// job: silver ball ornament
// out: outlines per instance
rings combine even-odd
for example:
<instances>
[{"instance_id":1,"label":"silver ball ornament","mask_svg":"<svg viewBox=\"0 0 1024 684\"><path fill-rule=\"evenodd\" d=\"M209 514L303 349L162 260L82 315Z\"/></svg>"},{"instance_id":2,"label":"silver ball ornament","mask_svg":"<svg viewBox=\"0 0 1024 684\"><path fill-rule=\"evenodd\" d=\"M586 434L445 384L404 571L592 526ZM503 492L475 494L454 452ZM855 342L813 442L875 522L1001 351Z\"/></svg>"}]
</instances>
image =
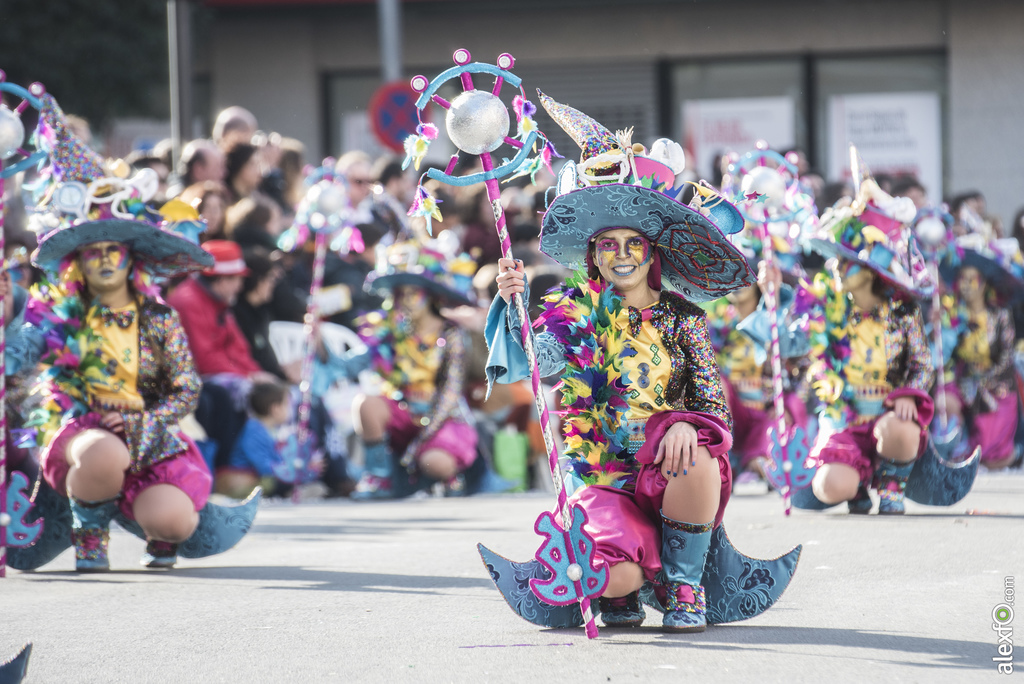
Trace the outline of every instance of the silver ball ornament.
<instances>
[{"instance_id":1,"label":"silver ball ornament","mask_svg":"<svg viewBox=\"0 0 1024 684\"><path fill-rule=\"evenodd\" d=\"M344 209L347 204L347 197L345 192L338 184L326 181L322 181L314 187L314 192L317 192L315 199L316 205L320 212L329 215L340 213Z\"/></svg>"},{"instance_id":2,"label":"silver ball ornament","mask_svg":"<svg viewBox=\"0 0 1024 684\"><path fill-rule=\"evenodd\" d=\"M25 135L24 125L17 114L7 107L0 105L0 159L6 160L15 154L24 143Z\"/></svg>"},{"instance_id":3,"label":"silver ball ornament","mask_svg":"<svg viewBox=\"0 0 1024 684\"><path fill-rule=\"evenodd\" d=\"M793 465L791 461L786 461L782 463L782 468L784 472L789 473L793 470Z\"/></svg>"},{"instance_id":4,"label":"silver ball ornament","mask_svg":"<svg viewBox=\"0 0 1024 684\"><path fill-rule=\"evenodd\" d=\"M583 571L581 565L574 563L569 565L566 571L567 576L571 581L576 582L582 579L583 575Z\"/></svg>"},{"instance_id":5,"label":"silver ball ornament","mask_svg":"<svg viewBox=\"0 0 1024 684\"><path fill-rule=\"evenodd\" d=\"M11 525L12 518L9 514L5 512L6 513L0 513L0 527L6 527Z\"/></svg>"},{"instance_id":6,"label":"silver ball ornament","mask_svg":"<svg viewBox=\"0 0 1024 684\"><path fill-rule=\"evenodd\" d=\"M786 182L777 170L766 166L757 166L746 173L743 177L741 185L741 190L744 195L754 192L765 195L766 199L763 203L767 208L776 209L782 206L787 188Z\"/></svg>"},{"instance_id":7,"label":"silver ball ornament","mask_svg":"<svg viewBox=\"0 0 1024 684\"><path fill-rule=\"evenodd\" d=\"M451 140L459 149L467 153L476 155L491 152L499 148L508 134L510 126L510 120L508 110L499 98L490 93L477 90L465 91L454 99L446 115L446 129Z\"/></svg>"},{"instance_id":8,"label":"silver ball ornament","mask_svg":"<svg viewBox=\"0 0 1024 684\"><path fill-rule=\"evenodd\" d=\"M942 220L936 217L928 216L920 220L915 227L914 230L917 237L921 242L929 246L937 246L943 242L946 238L946 225Z\"/></svg>"}]
</instances>

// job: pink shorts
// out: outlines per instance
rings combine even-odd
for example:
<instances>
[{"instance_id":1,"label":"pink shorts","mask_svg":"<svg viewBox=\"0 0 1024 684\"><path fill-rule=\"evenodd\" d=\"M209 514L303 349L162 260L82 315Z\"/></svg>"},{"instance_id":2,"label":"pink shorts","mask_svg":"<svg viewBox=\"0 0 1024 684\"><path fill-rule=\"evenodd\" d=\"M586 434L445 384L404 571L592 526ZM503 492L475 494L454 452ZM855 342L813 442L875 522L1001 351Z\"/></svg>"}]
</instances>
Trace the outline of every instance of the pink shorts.
<instances>
[{"instance_id":1,"label":"pink shorts","mask_svg":"<svg viewBox=\"0 0 1024 684\"><path fill-rule=\"evenodd\" d=\"M1003 460L1015 451L1015 437L1018 421L1018 394L1011 391L1001 398L997 398L997 407L995 411L974 414L970 416L969 447L972 452L975 447L982 447L981 460L987 462ZM963 405L963 399L955 383L947 383L944 387L945 392L955 395Z\"/></svg>"},{"instance_id":2,"label":"pink shorts","mask_svg":"<svg viewBox=\"0 0 1024 684\"><path fill-rule=\"evenodd\" d=\"M416 457L431 449L439 449L453 456L457 463L460 471L467 469L476 460L478 436L476 430L471 426L461 421L450 419L443 423L439 430L421 447ZM390 410L390 416L386 429L391 447L398 454L402 454L423 428L408 410L392 399L386 399Z\"/></svg>"},{"instance_id":3,"label":"pink shorts","mask_svg":"<svg viewBox=\"0 0 1024 684\"><path fill-rule=\"evenodd\" d=\"M861 483L866 486L871 486L875 470L880 457L877 451L877 440L874 434L874 428L883 414L868 422L831 433L820 433L809 456L819 464L839 463L852 467L857 471ZM892 391L886 401L903 396L911 396L916 399L918 410L918 421L925 429L930 424L934 410L934 404L928 394L912 389L901 389ZM922 430L917 457L922 454L927 443L926 429Z\"/></svg>"},{"instance_id":4,"label":"pink shorts","mask_svg":"<svg viewBox=\"0 0 1024 684\"><path fill-rule=\"evenodd\" d=\"M656 448L647 449L647 444L658 445L672 422L685 419L697 428L699 445L707 447L717 461L722 485L719 508L715 520L716 527L720 523L730 495L732 478L728 455L731 437L724 424L703 414L672 412L658 415L649 420L645 433L647 441L636 457L642 464L637 478L635 492L599 485L581 487L570 499L570 503L580 502L588 516L587 530L595 539L595 555L610 566L623 562L634 562L640 566L646 579L652 580L660 569L662 504L668 482L663 476L659 465L644 461L653 460Z\"/></svg>"},{"instance_id":5,"label":"pink shorts","mask_svg":"<svg viewBox=\"0 0 1024 684\"><path fill-rule=\"evenodd\" d=\"M192 501L197 512L205 506L212 488L212 476L201 453L193 442L185 435L181 433L180 438L188 445L186 451L159 462L138 472L130 470L126 472L119 504L120 511L128 518L134 520L133 505L139 494L146 489L157 484L170 484L182 490ZM82 431L100 427L101 416L91 413L75 419L60 428L42 455L41 462L43 475L49 485L60 495L66 496L66 480L70 467L67 462L65 450L71 439Z\"/></svg>"},{"instance_id":6,"label":"pink shorts","mask_svg":"<svg viewBox=\"0 0 1024 684\"><path fill-rule=\"evenodd\" d=\"M739 455L741 467L745 468L756 458L769 456L772 446L768 430L776 425L775 411L759 409L743 404L731 383L727 381L723 383L726 389L728 401L733 420L733 451ZM788 435L791 439L796 427L805 427L807 423L806 410L802 401L796 394L788 392L783 395L785 408L793 419L788 425Z\"/></svg>"}]
</instances>

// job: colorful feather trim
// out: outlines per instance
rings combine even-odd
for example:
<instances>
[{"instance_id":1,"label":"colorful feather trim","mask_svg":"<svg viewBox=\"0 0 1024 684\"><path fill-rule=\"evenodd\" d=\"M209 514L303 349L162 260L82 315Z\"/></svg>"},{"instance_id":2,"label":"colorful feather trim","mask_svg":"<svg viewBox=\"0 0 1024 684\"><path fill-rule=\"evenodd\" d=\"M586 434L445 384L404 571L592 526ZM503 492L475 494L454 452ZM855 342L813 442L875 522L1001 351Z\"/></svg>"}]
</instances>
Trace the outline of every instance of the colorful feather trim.
<instances>
[{"instance_id":1,"label":"colorful feather trim","mask_svg":"<svg viewBox=\"0 0 1024 684\"><path fill-rule=\"evenodd\" d=\"M552 291L544 299L544 310L535 323L555 336L565 349L566 364L561 383L565 445L565 453L577 478L587 485L603 485L633 490L639 465L627 450L628 436L623 417L628 410L626 399L628 380L623 374L621 360L628 351L624 344L625 322L616 326L616 318L625 317L621 299L611 287L578 274L567 282L567 288Z\"/></svg>"},{"instance_id":2,"label":"colorful feather trim","mask_svg":"<svg viewBox=\"0 0 1024 684\"><path fill-rule=\"evenodd\" d=\"M45 446L60 427L71 420L89 413L96 388L107 387L112 372L102 354L100 338L86 322L96 311L97 307L86 308L80 295L44 281L33 287L25 316L26 322L36 327L41 334L46 346L40 360L41 368L40 381L34 391L42 395L41 406L28 416L21 442Z\"/></svg>"}]
</instances>

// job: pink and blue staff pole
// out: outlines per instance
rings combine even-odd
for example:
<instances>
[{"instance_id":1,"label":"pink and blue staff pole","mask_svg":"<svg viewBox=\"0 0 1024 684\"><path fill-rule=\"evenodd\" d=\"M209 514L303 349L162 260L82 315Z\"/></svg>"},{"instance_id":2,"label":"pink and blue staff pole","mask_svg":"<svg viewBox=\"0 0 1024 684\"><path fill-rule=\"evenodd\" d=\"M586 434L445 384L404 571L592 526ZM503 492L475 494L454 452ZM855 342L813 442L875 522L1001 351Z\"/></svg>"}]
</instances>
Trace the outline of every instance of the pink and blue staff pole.
<instances>
[{"instance_id":1,"label":"pink and blue staff pole","mask_svg":"<svg viewBox=\"0 0 1024 684\"><path fill-rule=\"evenodd\" d=\"M760 226L763 259L770 270L776 263L769 222L790 222L797 216L798 210L786 210L785 205L793 193L798 173L796 167L781 155L767 148L767 144L759 143L757 151L748 153L741 162L730 166L729 173L741 176L738 206L745 219ZM769 279L763 295L769 318L770 336L770 358L772 373L772 396L776 422L772 435L772 443L766 475L779 488L783 498L785 514L790 516L795 482L794 469L798 469L802 486L810 483L802 464L794 464L794 457L789 448L789 436L785 419L784 387L779 337L778 312L778 294L773 280ZM792 183L788 184L778 169L767 166L769 160L791 175Z\"/></svg>"},{"instance_id":2,"label":"pink and blue staff pole","mask_svg":"<svg viewBox=\"0 0 1024 684\"><path fill-rule=\"evenodd\" d=\"M532 124L524 126L523 117L530 118L520 79L509 71L514 65L513 57L506 53L499 55L496 65L472 62L469 51L460 48L452 55L456 66L443 72L432 81L423 76L414 76L410 85L420 96L415 105L420 113L431 101L446 110L447 133L458 150L480 158L484 171L461 177L452 176L459 159L458 153L452 156L445 170L431 169L426 176L453 186L465 186L484 183L491 206L504 259L512 259L511 242L500 200L499 179L530 168L538 168L538 162L528 158L536 143L544 145L544 156L548 155L547 142ZM542 515L535 529L548 539L537 553L538 559L553 570L553 578L542 582L532 581L531 588L542 600L555 605L579 604L588 638L599 635L590 600L601 594L607 584L607 569L594 567L594 542L582 528L587 518L581 507L570 506L561 473L563 469L554 437L531 334L531 325L526 303L521 296L513 295L511 303L521 324L522 344L531 369L531 382L558 504L560 528L548 512ZM515 110L520 122L520 138L508 136L510 122L508 109L498 96L505 83L519 89L521 98ZM464 91L450 102L437 95L437 90L452 78L458 80ZM518 151L514 157L496 166L490 153L507 144ZM491 92L474 89L472 74L492 75L495 80ZM412 215L427 192L421 188Z\"/></svg>"},{"instance_id":3,"label":"pink and blue staff pole","mask_svg":"<svg viewBox=\"0 0 1024 684\"><path fill-rule=\"evenodd\" d=\"M314 239L314 254L312 280L303 330L305 344L302 362L300 388L301 398L298 410L297 451L292 470L295 474L292 501L297 502L299 498L299 483L304 470L309 468L312 457L310 423L312 408L315 359L321 326L320 301L328 244L340 236L341 250L347 253L352 240L352 227L346 225L349 207L347 193L341 180L334 175L334 158L326 158L319 169L312 171L306 181L310 186L297 213L296 226L288 231L286 249L301 248L312 232Z\"/></svg>"},{"instance_id":4,"label":"pink and blue staff pole","mask_svg":"<svg viewBox=\"0 0 1024 684\"><path fill-rule=\"evenodd\" d=\"M7 83L5 73L0 70L0 93L7 93L21 98L21 102L12 110L0 105L0 257L6 266L4 236L4 222L5 214L4 195L6 178L33 166L47 156L41 151L32 152L25 150L25 131L20 116L29 105L38 110L41 106L39 98L46 92L42 84L35 83L27 90L19 86ZM0 542L0 578L6 577L7 547L25 545L34 541L41 531L41 526L34 525L34 535L12 534L10 528L21 529L20 519L27 511L23 494L27 481L20 473L15 472L9 492L7 486L6 447L7 424L6 417L6 375L5 342L6 313L4 303L4 297L0 295L0 437ZM20 161L8 165L8 161L21 156ZM12 516L12 512L18 515L18 520Z\"/></svg>"}]
</instances>

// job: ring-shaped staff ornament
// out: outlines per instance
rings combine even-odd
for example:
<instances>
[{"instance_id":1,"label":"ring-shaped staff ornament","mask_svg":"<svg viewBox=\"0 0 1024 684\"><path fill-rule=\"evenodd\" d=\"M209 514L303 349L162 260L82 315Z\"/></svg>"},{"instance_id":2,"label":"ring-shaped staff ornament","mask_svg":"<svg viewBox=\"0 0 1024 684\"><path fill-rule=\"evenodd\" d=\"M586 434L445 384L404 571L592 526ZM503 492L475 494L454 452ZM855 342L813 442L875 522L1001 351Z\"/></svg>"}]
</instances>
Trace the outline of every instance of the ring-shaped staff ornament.
<instances>
[{"instance_id":1,"label":"ring-shaped staff ornament","mask_svg":"<svg viewBox=\"0 0 1024 684\"><path fill-rule=\"evenodd\" d=\"M345 255L351 251L362 252L364 247L361 235L353 224L353 210L349 202L347 186L342 178L335 170L335 160L327 157L319 167L310 171L305 180L307 188L305 196L297 208L295 222L278 238L278 248L289 253L300 248L318 233L325 233L328 238L328 249Z\"/></svg>"},{"instance_id":2,"label":"ring-shaped staff ornament","mask_svg":"<svg viewBox=\"0 0 1024 684\"><path fill-rule=\"evenodd\" d=\"M550 168L550 159L558 154L540 132L532 118L537 108L527 100L521 86L521 79L510 71L516 60L508 53L499 54L495 64L472 62L469 51L460 48L452 55L455 65L431 80L421 75L411 78L411 86L419 95L416 105L421 124L418 130L419 135L411 137L405 146L408 154L406 165L411 161L419 162L425 154L430 141L437 138L437 128L421 118L425 108L432 102L445 110L445 129L454 146L462 153L482 156L484 171L464 176L453 176L460 154L453 155L444 170L430 168L426 177L451 185L463 187L516 175L532 175L543 166ZM511 115L499 96L505 83L520 90L513 100L513 108L517 122L517 135L511 135ZM436 93L451 80L458 80L464 91L449 102ZM495 81L490 91L478 89L473 85L472 74L494 75ZM507 144L516 151L513 156L495 164L489 155ZM416 212L423 194L419 192L410 215L427 215L425 211ZM537 159L530 158L538 142L544 143Z\"/></svg>"},{"instance_id":3,"label":"ring-shaped staff ornament","mask_svg":"<svg viewBox=\"0 0 1024 684\"><path fill-rule=\"evenodd\" d=\"M7 178L19 172L32 167L47 157L43 148L30 151L25 149L26 142L24 125L21 120L21 114L30 106L38 111L43 107L40 99L45 93L45 87L40 83L33 83L27 89L17 85L6 82L6 74L0 69L0 93L14 95L22 100L13 110L4 105L0 105L0 161L4 162L0 168L0 178Z\"/></svg>"},{"instance_id":4,"label":"ring-shaped staff ornament","mask_svg":"<svg viewBox=\"0 0 1024 684\"><path fill-rule=\"evenodd\" d=\"M789 222L797 219L804 207L795 196L800 192L798 180L799 172L795 165L782 155L760 142L757 149L730 163L728 167L728 179L724 182L726 194L731 197L746 220L754 223L771 222Z\"/></svg>"}]
</instances>

